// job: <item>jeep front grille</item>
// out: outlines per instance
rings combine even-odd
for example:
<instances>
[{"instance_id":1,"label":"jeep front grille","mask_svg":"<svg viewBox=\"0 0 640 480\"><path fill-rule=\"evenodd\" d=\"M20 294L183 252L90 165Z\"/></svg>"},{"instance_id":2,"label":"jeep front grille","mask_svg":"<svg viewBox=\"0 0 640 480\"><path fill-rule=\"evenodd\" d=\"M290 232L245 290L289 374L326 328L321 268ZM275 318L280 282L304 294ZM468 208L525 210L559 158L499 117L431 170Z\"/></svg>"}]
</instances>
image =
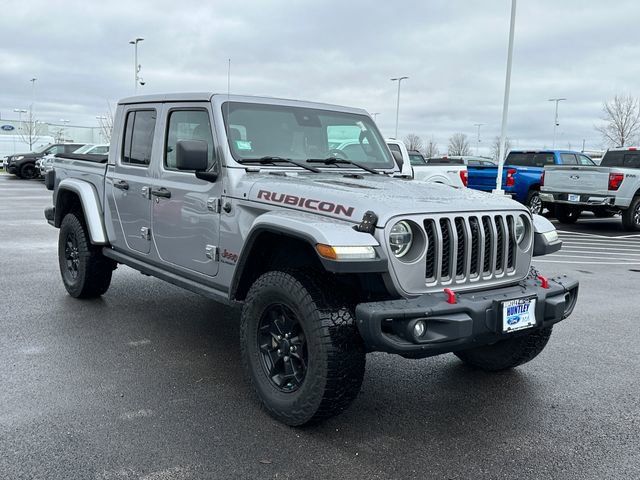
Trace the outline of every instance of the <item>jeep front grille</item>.
<instances>
[{"instance_id":1,"label":"jeep front grille","mask_svg":"<svg viewBox=\"0 0 640 480\"><path fill-rule=\"evenodd\" d=\"M516 270L517 247L515 242L513 214L487 214L450 217L423 220L427 246L425 272L426 286L430 287L442 284L457 284L497 278L514 274Z\"/></svg>"}]
</instances>

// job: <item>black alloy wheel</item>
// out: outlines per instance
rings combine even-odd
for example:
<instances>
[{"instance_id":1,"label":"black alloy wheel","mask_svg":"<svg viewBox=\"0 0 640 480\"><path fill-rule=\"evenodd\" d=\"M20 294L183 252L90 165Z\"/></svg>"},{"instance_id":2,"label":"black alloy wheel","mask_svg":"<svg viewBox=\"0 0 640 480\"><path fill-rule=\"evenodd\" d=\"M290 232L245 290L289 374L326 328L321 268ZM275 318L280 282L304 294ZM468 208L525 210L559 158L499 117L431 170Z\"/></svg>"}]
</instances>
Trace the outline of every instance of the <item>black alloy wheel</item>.
<instances>
[{"instance_id":1,"label":"black alloy wheel","mask_svg":"<svg viewBox=\"0 0 640 480\"><path fill-rule=\"evenodd\" d=\"M308 360L308 354L305 335L301 325L293 311L284 304L274 304L267 307L260 321L257 332L258 347L261 355L261 363L266 375L274 385L282 392L295 392L302 384L306 375Z\"/></svg>"},{"instance_id":2,"label":"black alloy wheel","mask_svg":"<svg viewBox=\"0 0 640 480\"><path fill-rule=\"evenodd\" d=\"M77 238L74 232L69 232L66 239L64 250L64 255L66 263L66 273L70 278L70 280L74 281L78 278L79 272L80 255L78 245Z\"/></svg>"}]
</instances>

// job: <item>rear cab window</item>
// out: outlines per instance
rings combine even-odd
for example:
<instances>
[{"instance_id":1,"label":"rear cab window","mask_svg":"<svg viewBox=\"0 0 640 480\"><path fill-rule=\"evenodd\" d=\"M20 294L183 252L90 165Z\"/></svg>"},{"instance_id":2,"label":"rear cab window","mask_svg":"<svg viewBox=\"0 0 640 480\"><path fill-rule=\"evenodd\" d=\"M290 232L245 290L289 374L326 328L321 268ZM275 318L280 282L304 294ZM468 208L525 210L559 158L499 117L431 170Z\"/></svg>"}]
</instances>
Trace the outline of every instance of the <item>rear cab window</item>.
<instances>
[{"instance_id":1,"label":"rear cab window","mask_svg":"<svg viewBox=\"0 0 640 480\"><path fill-rule=\"evenodd\" d=\"M555 162L553 153L547 152L510 152L505 161L505 165L515 166L536 167L543 167L546 165L553 165ZM574 164L575 162L575 156L574 158Z\"/></svg>"},{"instance_id":2,"label":"rear cab window","mask_svg":"<svg viewBox=\"0 0 640 480\"><path fill-rule=\"evenodd\" d=\"M423 156L419 154L415 153L410 153L409 156L410 164L413 166L423 166L427 164Z\"/></svg>"},{"instance_id":3,"label":"rear cab window","mask_svg":"<svg viewBox=\"0 0 640 480\"><path fill-rule=\"evenodd\" d=\"M640 168L640 151L631 150L623 151L617 150L619 151L608 151L604 156L600 165L602 166L613 167Z\"/></svg>"},{"instance_id":4,"label":"rear cab window","mask_svg":"<svg viewBox=\"0 0 640 480\"><path fill-rule=\"evenodd\" d=\"M127 165L146 167L150 164L156 120L157 115L155 110L132 110L127 113L125 124L125 130L121 163Z\"/></svg>"}]
</instances>

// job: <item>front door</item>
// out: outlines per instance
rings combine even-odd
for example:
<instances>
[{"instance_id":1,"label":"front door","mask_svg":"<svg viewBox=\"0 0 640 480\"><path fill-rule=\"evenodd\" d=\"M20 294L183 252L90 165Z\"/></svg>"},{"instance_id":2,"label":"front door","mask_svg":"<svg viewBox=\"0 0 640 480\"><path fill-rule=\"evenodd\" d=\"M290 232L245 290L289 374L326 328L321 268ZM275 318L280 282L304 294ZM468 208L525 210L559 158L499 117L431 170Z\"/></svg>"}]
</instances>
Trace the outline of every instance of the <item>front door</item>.
<instances>
[{"instance_id":1,"label":"front door","mask_svg":"<svg viewBox=\"0 0 640 480\"><path fill-rule=\"evenodd\" d=\"M208 142L209 170L219 169L217 162L209 103L197 104L190 103L182 105L178 104L163 112L164 138L164 145L160 172L152 187L152 223L153 239L160 259L170 268L178 267L183 271L215 276L218 271L219 209L219 199L222 192L221 181L213 182L198 179L193 171L181 171L176 168L176 143L181 140L202 140Z\"/></svg>"},{"instance_id":2,"label":"front door","mask_svg":"<svg viewBox=\"0 0 640 480\"><path fill-rule=\"evenodd\" d=\"M143 107L131 108L125 112L124 134L121 152L116 157L115 167L110 168L105 188L111 188L120 228L121 228L125 245L123 247L140 253L149 254L151 244L151 221L150 168L157 114L158 109L146 105Z\"/></svg>"}]
</instances>

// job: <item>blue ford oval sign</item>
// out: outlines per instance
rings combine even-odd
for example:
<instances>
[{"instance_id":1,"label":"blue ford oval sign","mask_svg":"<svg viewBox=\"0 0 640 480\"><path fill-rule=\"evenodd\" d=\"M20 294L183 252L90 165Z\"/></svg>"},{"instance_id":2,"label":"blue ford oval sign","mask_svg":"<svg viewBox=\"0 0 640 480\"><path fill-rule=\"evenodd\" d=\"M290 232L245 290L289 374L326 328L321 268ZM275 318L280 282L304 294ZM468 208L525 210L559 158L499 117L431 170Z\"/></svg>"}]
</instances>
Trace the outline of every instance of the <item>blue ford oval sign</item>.
<instances>
[{"instance_id":1,"label":"blue ford oval sign","mask_svg":"<svg viewBox=\"0 0 640 480\"><path fill-rule=\"evenodd\" d=\"M12 125L9 125L8 124L0 126L0 130L1 129L4 131L12 131L16 128Z\"/></svg>"}]
</instances>

